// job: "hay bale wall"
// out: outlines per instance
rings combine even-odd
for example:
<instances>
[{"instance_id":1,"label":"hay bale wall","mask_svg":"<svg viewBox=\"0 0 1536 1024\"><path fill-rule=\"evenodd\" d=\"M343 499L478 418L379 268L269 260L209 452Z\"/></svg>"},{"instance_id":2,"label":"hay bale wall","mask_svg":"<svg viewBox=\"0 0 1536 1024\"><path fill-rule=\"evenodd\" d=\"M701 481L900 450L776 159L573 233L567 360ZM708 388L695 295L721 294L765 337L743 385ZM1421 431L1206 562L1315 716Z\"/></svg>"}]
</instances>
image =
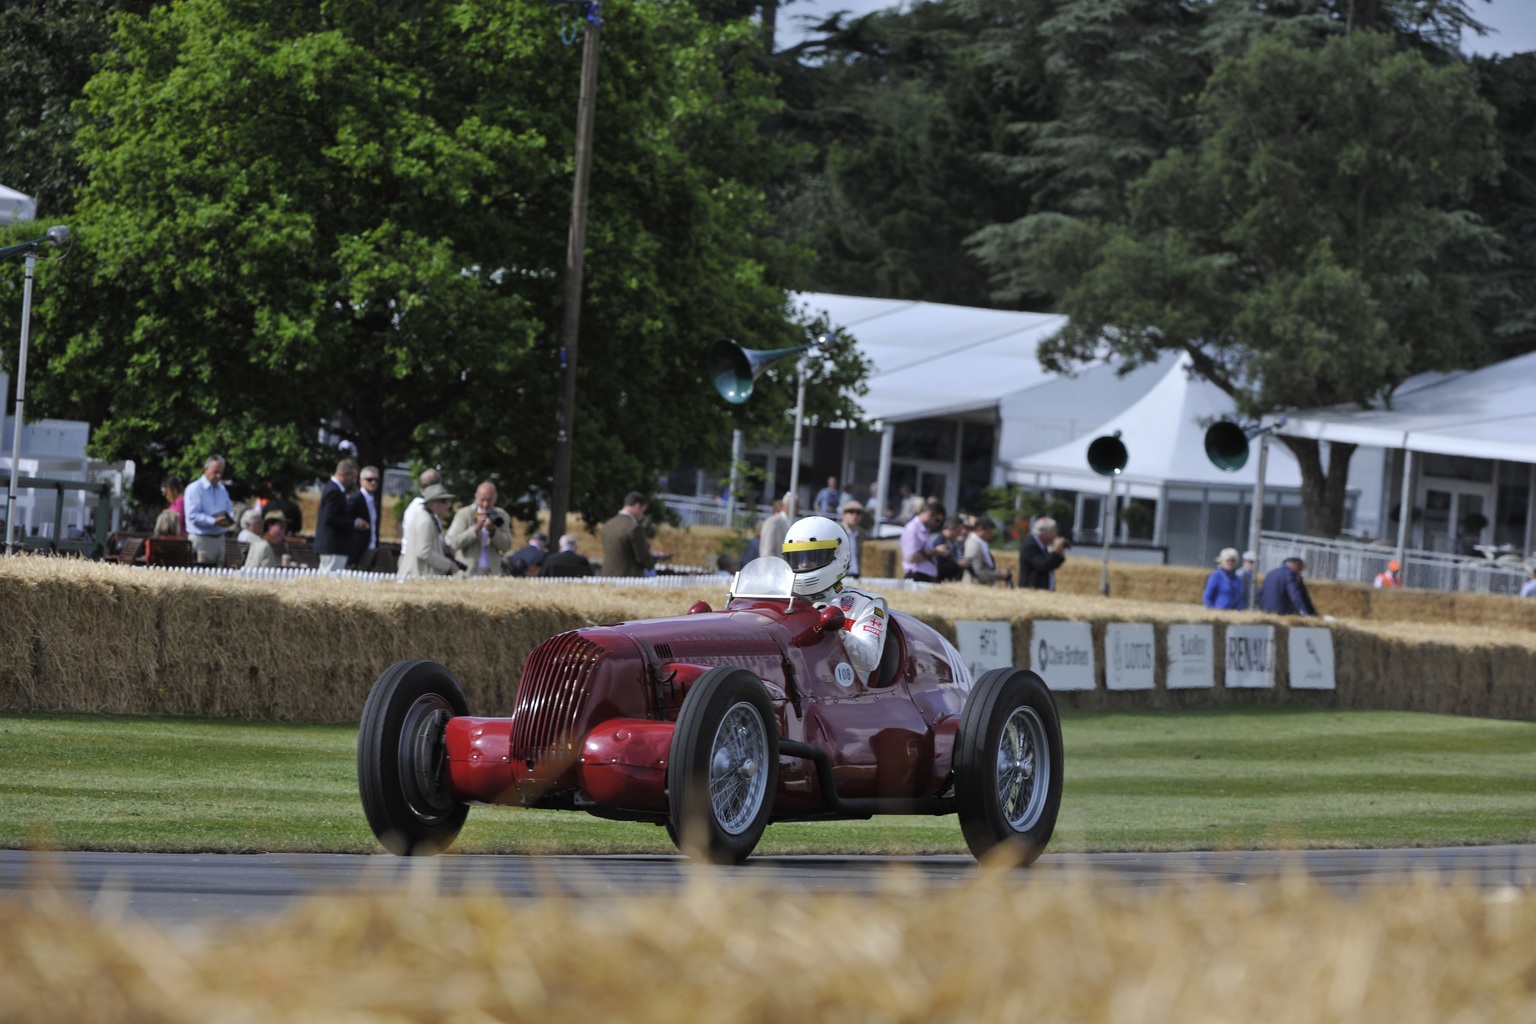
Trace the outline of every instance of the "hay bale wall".
<instances>
[{"instance_id":1,"label":"hay bale wall","mask_svg":"<svg viewBox=\"0 0 1536 1024\"><path fill-rule=\"evenodd\" d=\"M322 579L267 581L158 572L74 561L20 558L0 563L0 708L132 714L206 715L295 722L354 721L374 678L397 659L420 657L450 665L478 713L509 713L523 662L533 647L555 633L595 623L678 614L699 598L718 606L724 598L724 577L701 578L698 586L682 590L549 584L509 579L422 581L405 585ZM1419 711L1536 720L1536 631L1430 623L1286 620L1250 613L1216 613L1190 603L956 586L890 594L891 603L955 640L958 620L1000 621L1009 623L1017 665L1027 666L1036 620L1088 622L1097 652L1095 689L1058 695L1066 707L1171 707L1212 703L1289 703ZM1158 647L1155 688L1112 692L1105 687L1104 636L1109 623L1151 622ZM1221 659L1228 625L1274 623L1277 685L1269 690L1227 689ZM1216 685L1210 689L1170 690L1164 685L1168 626L1203 621L1214 625ZM1287 630L1301 624L1332 628L1338 686L1335 691L1292 691L1287 684ZM1169 593L1176 576L1140 576L1152 593ZM1132 590L1139 574L1127 573L1125 590Z\"/></svg>"}]
</instances>

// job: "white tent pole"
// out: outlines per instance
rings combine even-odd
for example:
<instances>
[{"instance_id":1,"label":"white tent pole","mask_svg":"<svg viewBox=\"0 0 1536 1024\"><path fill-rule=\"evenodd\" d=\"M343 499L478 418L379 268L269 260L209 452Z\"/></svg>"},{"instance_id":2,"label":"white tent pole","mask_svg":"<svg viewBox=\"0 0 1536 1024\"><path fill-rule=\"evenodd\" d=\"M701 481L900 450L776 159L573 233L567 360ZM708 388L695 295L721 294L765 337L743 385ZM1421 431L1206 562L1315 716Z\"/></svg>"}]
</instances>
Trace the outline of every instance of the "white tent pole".
<instances>
[{"instance_id":1,"label":"white tent pole","mask_svg":"<svg viewBox=\"0 0 1536 1024\"><path fill-rule=\"evenodd\" d=\"M1251 610L1256 608L1255 604L1258 570L1262 564L1260 545L1265 499L1265 483L1269 435L1267 431L1259 435L1259 447L1250 531L1250 549L1255 553L1255 566L1246 583L1246 607Z\"/></svg>"},{"instance_id":2,"label":"white tent pole","mask_svg":"<svg viewBox=\"0 0 1536 1024\"><path fill-rule=\"evenodd\" d=\"M1412 510L1412 482L1413 452L1405 447L1403 451L1398 532L1396 550L1396 559L1403 572L1403 579L1406 584L1407 576L1405 556Z\"/></svg>"},{"instance_id":3,"label":"white tent pole","mask_svg":"<svg viewBox=\"0 0 1536 1024\"><path fill-rule=\"evenodd\" d=\"M1110 591L1108 568L1111 535L1114 520L1115 476L1109 475L1109 489L1103 516L1103 549L1101 583L1101 594L1109 597Z\"/></svg>"},{"instance_id":4,"label":"white tent pole","mask_svg":"<svg viewBox=\"0 0 1536 1024\"><path fill-rule=\"evenodd\" d=\"M737 509L743 483L742 476L742 466L744 459L744 435L740 429L734 429L732 436L732 447L731 464L728 485L727 518L726 527L735 530L737 522Z\"/></svg>"},{"instance_id":5,"label":"white tent pole","mask_svg":"<svg viewBox=\"0 0 1536 1024\"><path fill-rule=\"evenodd\" d=\"M895 424L886 423L882 425L880 450L877 474L877 484L876 507L874 511L874 537L879 537L879 529L884 521L884 510L888 501L889 481L894 442Z\"/></svg>"},{"instance_id":6,"label":"white tent pole","mask_svg":"<svg viewBox=\"0 0 1536 1024\"><path fill-rule=\"evenodd\" d=\"M1529 472L1527 492L1527 505L1525 521L1525 529L1522 548L1522 557L1529 557L1532 551L1533 537L1533 530L1536 530L1536 518L1531 513L1536 510L1536 462L1529 467Z\"/></svg>"},{"instance_id":7,"label":"white tent pole","mask_svg":"<svg viewBox=\"0 0 1536 1024\"><path fill-rule=\"evenodd\" d=\"M803 443L805 390L805 379L807 364L807 358L803 353L797 364L797 398L795 411L794 444L792 451L789 492L793 505L787 511L792 521L797 518L801 508L798 501L798 491L801 448Z\"/></svg>"},{"instance_id":8,"label":"white tent pole","mask_svg":"<svg viewBox=\"0 0 1536 1024\"><path fill-rule=\"evenodd\" d=\"M20 346L17 366L16 393L13 427L13 440L7 503L5 552L7 556L13 555L15 545L17 493L22 431L24 419L26 364L29 340L29 323L36 258L34 252L28 252L25 257L25 273L23 303L20 336Z\"/></svg>"}]
</instances>

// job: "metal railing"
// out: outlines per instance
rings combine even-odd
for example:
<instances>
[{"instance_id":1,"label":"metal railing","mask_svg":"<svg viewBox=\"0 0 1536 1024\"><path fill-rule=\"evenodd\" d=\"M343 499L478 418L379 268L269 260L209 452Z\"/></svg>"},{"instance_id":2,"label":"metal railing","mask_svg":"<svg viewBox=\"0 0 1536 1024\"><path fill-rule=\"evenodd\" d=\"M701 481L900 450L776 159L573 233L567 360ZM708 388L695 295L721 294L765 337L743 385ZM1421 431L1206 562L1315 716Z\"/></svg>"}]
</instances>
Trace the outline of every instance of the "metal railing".
<instances>
[{"instance_id":1,"label":"metal railing","mask_svg":"<svg viewBox=\"0 0 1536 1024\"><path fill-rule=\"evenodd\" d=\"M728 522L729 512L726 505L716 496L704 496L673 494L668 493L659 495L669 509L677 513L685 526L711 526L724 527L734 525ZM759 518L772 513L772 507L740 502L736 503L737 526L754 522Z\"/></svg>"},{"instance_id":2,"label":"metal railing","mask_svg":"<svg viewBox=\"0 0 1536 1024\"><path fill-rule=\"evenodd\" d=\"M1259 572L1268 572L1293 555L1303 558L1310 578L1371 583L1397 557L1395 546L1274 532L1263 532L1259 552ZM1401 578L1403 586L1433 590L1518 595L1523 584L1530 578L1530 565L1516 556L1473 557L1410 549L1403 554Z\"/></svg>"}]
</instances>

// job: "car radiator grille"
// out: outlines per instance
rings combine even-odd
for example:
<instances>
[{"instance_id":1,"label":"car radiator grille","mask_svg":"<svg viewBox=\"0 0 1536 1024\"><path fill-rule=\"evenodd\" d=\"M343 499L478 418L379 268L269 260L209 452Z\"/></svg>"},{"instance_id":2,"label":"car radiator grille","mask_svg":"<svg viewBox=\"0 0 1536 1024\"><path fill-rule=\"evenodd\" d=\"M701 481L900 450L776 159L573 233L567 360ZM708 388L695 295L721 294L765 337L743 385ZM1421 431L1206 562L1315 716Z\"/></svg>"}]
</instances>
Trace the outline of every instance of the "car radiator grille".
<instances>
[{"instance_id":1,"label":"car radiator grille","mask_svg":"<svg viewBox=\"0 0 1536 1024\"><path fill-rule=\"evenodd\" d=\"M517 761L569 760L579 738L574 735L589 689L589 683L602 653L601 647L574 633L569 633L547 640L529 656L519 683L511 738L510 755Z\"/></svg>"}]
</instances>

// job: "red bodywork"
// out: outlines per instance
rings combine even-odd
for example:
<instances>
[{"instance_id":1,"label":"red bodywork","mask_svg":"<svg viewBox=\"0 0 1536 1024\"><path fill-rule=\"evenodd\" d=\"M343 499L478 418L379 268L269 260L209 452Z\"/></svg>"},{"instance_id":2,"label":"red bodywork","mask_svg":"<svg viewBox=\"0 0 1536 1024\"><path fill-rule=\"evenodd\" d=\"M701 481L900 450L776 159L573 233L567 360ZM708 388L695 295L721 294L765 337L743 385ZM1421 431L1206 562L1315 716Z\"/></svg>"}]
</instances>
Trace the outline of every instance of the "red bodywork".
<instances>
[{"instance_id":1,"label":"red bodywork","mask_svg":"<svg viewBox=\"0 0 1536 1024\"><path fill-rule=\"evenodd\" d=\"M945 796L950 786L954 736L970 681L958 654L937 632L909 616L893 612L882 666L868 681L856 678L835 630L819 629L820 615L808 602L746 598L716 613L701 604L689 615L586 628L555 636L535 649L526 661L511 718L454 717L447 725L448 787L458 801L586 810L599 816L660 821L667 815L666 772L675 720L690 685L710 668L727 665L747 669L762 679L775 706L780 741L800 741L827 753L837 798L928 801ZM772 820L849 815L829 807L813 759L781 753Z\"/></svg>"}]
</instances>

